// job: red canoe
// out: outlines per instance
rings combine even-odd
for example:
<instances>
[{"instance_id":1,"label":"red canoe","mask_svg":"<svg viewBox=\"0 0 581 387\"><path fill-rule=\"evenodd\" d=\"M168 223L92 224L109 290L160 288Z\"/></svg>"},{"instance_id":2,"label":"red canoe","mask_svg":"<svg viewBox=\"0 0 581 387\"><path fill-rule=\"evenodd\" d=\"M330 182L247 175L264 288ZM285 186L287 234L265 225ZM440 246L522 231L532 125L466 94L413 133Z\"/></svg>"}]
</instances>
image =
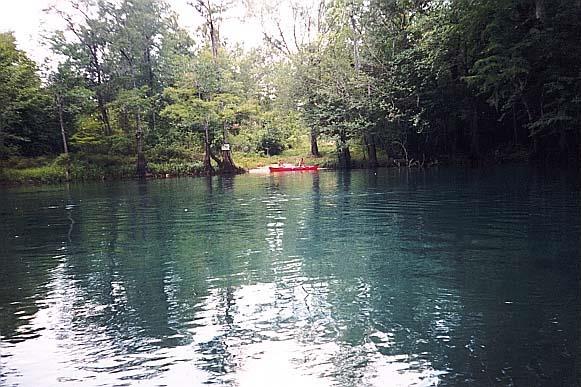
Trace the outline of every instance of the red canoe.
<instances>
[{"instance_id":1,"label":"red canoe","mask_svg":"<svg viewBox=\"0 0 581 387\"><path fill-rule=\"evenodd\" d=\"M291 165L287 165L283 166L269 166L270 172L290 172L309 171L314 171L318 170L318 166L316 165L295 166Z\"/></svg>"}]
</instances>

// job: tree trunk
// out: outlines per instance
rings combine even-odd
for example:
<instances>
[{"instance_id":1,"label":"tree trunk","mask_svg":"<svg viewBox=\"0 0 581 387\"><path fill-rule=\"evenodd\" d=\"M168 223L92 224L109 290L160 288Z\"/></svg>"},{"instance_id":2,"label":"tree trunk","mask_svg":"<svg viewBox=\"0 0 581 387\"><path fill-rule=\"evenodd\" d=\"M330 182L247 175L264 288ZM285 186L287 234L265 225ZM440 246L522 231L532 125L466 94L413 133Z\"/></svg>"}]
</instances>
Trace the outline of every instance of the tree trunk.
<instances>
[{"instance_id":1,"label":"tree trunk","mask_svg":"<svg viewBox=\"0 0 581 387\"><path fill-rule=\"evenodd\" d=\"M360 69L360 60L358 42L358 37L355 37L353 43L353 52L355 71L359 71ZM350 19L351 23L351 27L354 37L357 31L355 19L353 14L351 14Z\"/></svg>"},{"instance_id":2,"label":"tree trunk","mask_svg":"<svg viewBox=\"0 0 581 387\"><path fill-rule=\"evenodd\" d=\"M410 162L408 152L406 147L403 142L398 141L394 141L393 143L399 145L402 149L403 150L406 164L406 167L410 167ZM400 166L399 162L397 162L398 167Z\"/></svg>"},{"instance_id":3,"label":"tree trunk","mask_svg":"<svg viewBox=\"0 0 581 387\"><path fill-rule=\"evenodd\" d=\"M211 43L212 55L214 62L216 62L218 54L219 40L219 31L216 25L216 20L215 20L212 12L212 8L209 1L207 3L207 22L209 30L210 38Z\"/></svg>"},{"instance_id":4,"label":"tree trunk","mask_svg":"<svg viewBox=\"0 0 581 387\"><path fill-rule=\"evenodd\" d=\"M221 169L222 174L233 174L238 173L238 169L235 165L231 155L231 151L229 150L223 150L222 153L222 160L223 162L222 167L222 171Z\"/></svg>"},{"instance_id":5,"label":"tree trunk","mask_svg":"<svg viewBox=\"0 0 581 387\"><path fill-rule=\"evenodd\" d=\"M140 114L141 113L137 112L136 120L137 130L136 128L137 151L137 175L140 179L144 179L146 176L146 162L145 157L143 151L143 130L141 126L141 119Z\"/></svg>"},{"instance_id":6,"label":"tree trunk","mask_svg":"<svg viewBox=\"0 0 581 387\"><path fill-rule=\"evenodd\" d=\"M342 169L350 169L351 167L351 159L349 147L348 145L342 145L339 150L339 167Z\"/></svg>"},{"instance_id":7,"label":"tree trunk","mask_svg":"<svg viewBox=\"0 0 581 387\"><path fill-rule=\"evenodd\" d=\"M518 144L518 132L516 115L516 111L513 105L512 109L512 113L513 129L513 136L514 146L517 146Z\"/></svg>"},{"instance_id":8,"label":"tree trunk","mask_svg":"<svg viewBox=\"0 0 581 387\"><path fill-rule=\"evenodd\" d=\"M69 152L68 149L66 134L63 117L63 109L64 111L62 97L58 96L57 96L57 105L61 135L63 143L63 149L65 154L68 155Z\"/></svg>"},{"instance_id":9,"label":"tree trunk","mask_svg":"<svg viewBox=\"0 0 581 387\"><path fill-rule=\"evenodd\" d=\"M151 48L149 45L145 51L144 57L146 66L148 87L149 87L148 93L148 97L152 97L156 93L155 88L154 80L155 80L151 58ZM156 103L154 103L152 108L150 112L151 118L149 122L149 128L152 133L154 133L156 129ZM150 39L148 36L148 42Z\"/></svg>"},{"instance_id":10,"label":"tree trunk","mask_svg":"<svg viewBox=\"0 0 581 387\"><path fill-rule=\"evenodd\" d=\"M70 164L68 147L65 128L64 126L63 111L64 110L62 97L60 96L56 96L57 108L58 112L61 135L63 143L63 149L67 159L66 164L65 176L67 181L71 180L70 179Z\"/></svg>"},{"instance_id":11,"label":"tree trunk","mask_svg":"<svg viewBox=\"0 0 581 387\"><path fill-rule=\"evenodd\" d=\"M94 75L96 75L96 93L98 108L105 131L105 135L109 137L112 133L112 130L104 96L102 92L103 82L103 71L102 66L99 60L98 50L99 50L96 44L91 44L93 45L89 45L89 49L91 57L92 65L94 69Z\"/></svg>"},{"instance_id":12,"label":"tree trunk","mask_svg":"<svg viewBox=\"0 0 581 387\"><path fill-rule=\"evenodd\" d=\"M478 109L475 103L472 111L470 127L471 134L470 149L470 158L473 163L477 163L480 159L479 144Z\"/></svg>"},{"instance_id":13,"label":"tree trunk","mask_svg":"<svg viewBox=\"0 0 581 387\"><path fill-rule=\"evenodd\" d=\"M131 133L130 112L128 112L127 108L123 107L118 114L118 124L125 134L129 137Z\"/></svg>"},{"instance_id":14,"label":"tree trunk","mask_svg":"<svg viewBox=\"0 0 581 387\"><path fill-rule=\"evenodd\" d=\"M97 93L97 97L98 109L100 114L101 120L104 126L106 136L110 136L112 134L112 130L109 118L107 109L105 105L103 97L102 97L100 92Z\"/></svg>"},{"instance_id":15,"label":"tree trunk","mask_svg":"<svg viewBox=\"0 0 581 387\"><path fill-rule=\"evenodd\" d=\"M339 162L339 167L342 169L350 169L351 167L351 157L349 147L345 135L341 135L338 152Z\"/></svg>"},{"instance_id":16,"label":"tree trunk","mask_svg":"<svg viewBox=\"0 0 581 387\"><path fill-rule=\"evenodd\" d=\"M213 168L212 168L210 159L211 153L210 146L209 131L209 127L208 122L205 122L204 127L204 149L205 149L203 165L203 174L207 176L211 176L214 172Z\"/></svg>"},{"instance_id":17,"label":"tree trunk","mask_svg":"<svg viewBox=\"0 0 581 387\"><path fill-rule=\"evenodd\" d=\"M317 129L313 128L311 128L310 136L311 150L311 155L314 157L321 157L318 147L317 139L318 135L318 133Z\"/></svg>"},{"instance_id":18,"label":"tree trunk","mask_svg":"<svg viewBox=\"0 0 581 387\"><path fill-rule=\"evenodd\" d=\"M371 168L376 168L378 165L377 156L377 152L376 148L375 139L373 135L366 135L365 138L366 145L369 158L368 163L368 167Z\"/></svg>"},{"instance_id":19,"label":"tree trunk","mask_svg":"<svg viewBox=\"0 0 581 387\"><path fill-rule=\"evenodd\" d=\"M223 165L223 161L215 155L210 151L210 156L212 160L214 160L217 164L219 169L221 170Z\"/></svg>"}]
</instances>

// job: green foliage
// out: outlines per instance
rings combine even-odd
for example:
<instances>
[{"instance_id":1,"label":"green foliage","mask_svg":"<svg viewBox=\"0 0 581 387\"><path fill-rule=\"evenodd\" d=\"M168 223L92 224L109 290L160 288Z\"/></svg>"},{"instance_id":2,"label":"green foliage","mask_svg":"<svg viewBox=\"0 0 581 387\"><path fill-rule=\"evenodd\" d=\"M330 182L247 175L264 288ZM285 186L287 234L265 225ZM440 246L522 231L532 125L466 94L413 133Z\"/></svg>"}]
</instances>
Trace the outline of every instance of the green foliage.
<instances>
[{"instance_id":1,"label":"green foliage","mask_svg":"<svg viewBox=\"0 0 581 387\"><path fill-rule=\"evenodd\" d=\"M216 105L211 102L201 99L199 93L193 88L178 88L170 87L165 90L164 95L169 102L167 106L161 111L161 116L167 119L175 125L179 127L184 131L199 130L204 124L217 120L218 116L216 110Z\"/></svg>"},{"instance_id":2,"label":"green foliage","mask_svg":"<svg viewBox=\"0 0 581 387\"><path fill-rule=\"evenodd\" d=\"M107 144L110 154L115 155L121 155L128 156L134 153L134 143L131 139L126 136L122 134L115 134L108 137L107 140Z\"/></svg>"},{"instance_id":3,"label":"green foliage","mask_svg":"<svg viewBox=\"0 0 581 387\"><path fill-rule=\"evenodd\" d=\"M94 180L115 179L126 178L135 176L135 162L133 158L103 154L80 153L75 154L72 161L71 174L71 179L80 181L89 180Z\"/></svg>"},{"instance_id":4,"label":"green foliage","mask_svg":"<svg viewBox=\"0 0 581 387\"><path fill-rule=\"evenodd\" d=\"M133 177L136 161L150 160L149 170L156 175L200 174L198 163L203 160L208 173L212 160L220 160L222 143L228 141L244 167L271 161L262 154L301 158L309 153L310 135L321 143L319 165L338 166L385 163L388 156L418 160L451 159L522 159L523 149L528 149L533 159L579 159L581 155L581 74L577 58L581 56L581 4L577 1L507 0L327 1L316 11L305 5L293 4L300 17L294 21L293 37L265 22L269 47L247 51L220 41L218 29L226 8L204 0L193 2L202 19L206 42L198 42L178 25L178 17L163 0L78 0L66 12L53 6L50 10L62 19L65 31L57 31L48 39L53 51L63 60L42 84L35 65L16 45L11 33L0 33L0 156L3 179L40 181L59 180L70 163L73 179ZM58 156L64 149L63 139L70 147L70 157ZM34 157L29 163L21 158Z\"/></svg>"},{"instance_id":5,"label":"green foliage","mask_svg":"<svg viewBox=\"0 0 581 387\"><path fill-rule=\"evenodd\" d=\"M157 144L155 146L147 150L147 158L153 162L158 163L165 163L177 160L184 161L192 161L192 151L184 146Z\"/></svg>"},{"instance_id":6,"label":"green foliage","mask_svg":"<svg viewBox=\"0 0 581 387\"><path fill-rule=\"evenodd\" d=\"M164 162L160 163L150 162L148 165L151 173L158 176L184 176L199 175L203 173L203 163L199 161L187 162L179 162L176 161L172 162Z\"/></svg>"},{"instance_id":7,"label":"green foliage","mask_svg":"<svg viewBox=\"0 0 581 387\"><path fill-rule=\"evenodd\" d=\"M16 183L52 183L63 182L66 180L65 167L54 165L47 165L45 166L28 168L24 169L3 169L0 172L0 181L4 181Z\"/></svg>"},{"instance_id":8,"label":"green foliage","mask_svg":"<svg viewBox=\"0 0 581 387\"><path fill-rule=\"evenodd\" d=\"M272 134L274 133L269 133L264 135L260 141L259 145L259 149L264 150L265 154L272 156L281 154L283 150L283 146L279 138Z\"/></svg>"},{"instance_id":9,"label":"green foliage","mask_svg":"<svg viewBox=\"0 0 581 387\"><path fill-rule=\"evenodd\" d=\"M93 115L78 117L77 125L78 127L76 133L70 138L73 149L83 152L94 153L105 153L109 151L107 140L103 133L102 126L99 120Z\"/></svg>"},{"instance_id":10,"label":"green foliage","mask_svg":"<svg viewBox=\"0 0 581 387\"><path fill-rule=\"evenodd\" d=\"M27 57L25 53L17 49L13 33L0 33L0 159L19 154L30 156L42 154L53 149L55 145L54 125L43 118L50 106L50 99L42 87L34 62Z\"/></svg>"},{"instance_id":11,"label":"green foliage","mask_svg":"<svg viewBox=\"0 0 581 387\"><path fill-rule=\"evenodd\" d=\"M115 110L121 110L121 111L134 113L140 112L144 112L151 108L149 100L147 96L148 89L145 85L139 88L133 88L125 90L120 90L117 95L115 100L110 103L109 107Z\"/></svg>"},{"instance_id":12,"label":"green foliage","mask_svg":"<svg viewBox=\"0 0 581 387\"><path fill-rule=\"evenodd\" d=\"M51 160L45 156L31 158L19 156L13 156L1 161L0 162L0 169L24 169L29 168L40 167L49 164Z\"/></svg>"}]
</instances>

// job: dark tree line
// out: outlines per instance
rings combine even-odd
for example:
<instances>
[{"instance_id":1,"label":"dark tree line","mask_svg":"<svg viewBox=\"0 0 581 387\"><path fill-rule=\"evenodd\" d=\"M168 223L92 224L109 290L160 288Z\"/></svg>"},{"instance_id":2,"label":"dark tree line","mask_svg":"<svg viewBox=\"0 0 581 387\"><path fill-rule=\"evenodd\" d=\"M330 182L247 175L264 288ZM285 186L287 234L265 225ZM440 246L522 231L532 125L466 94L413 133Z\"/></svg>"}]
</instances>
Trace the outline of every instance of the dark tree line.
<instances>
[{"instance_id":1,"label":"dark tree line","mask_svg":"<svg viewBox=\"0 0 581 387\"><path fill-rule=\"evenodd\" d=\"M333 1L327 15L328 32L310 47L297 66L297 78L310 86L296 89L303 101L306 121L323 133L337 138L339 156L349 162L348 143L361 140L369 152L369 163L375 164L377 146L408 159L421 160L463 156L478 162L500 147L524 148L532 160L568 162L580 159L579 141L581 126L581 67L578 60L581 50L581 2L570 0L489 0L455 1L427 0Z\"/></svg>"}]
</instances>

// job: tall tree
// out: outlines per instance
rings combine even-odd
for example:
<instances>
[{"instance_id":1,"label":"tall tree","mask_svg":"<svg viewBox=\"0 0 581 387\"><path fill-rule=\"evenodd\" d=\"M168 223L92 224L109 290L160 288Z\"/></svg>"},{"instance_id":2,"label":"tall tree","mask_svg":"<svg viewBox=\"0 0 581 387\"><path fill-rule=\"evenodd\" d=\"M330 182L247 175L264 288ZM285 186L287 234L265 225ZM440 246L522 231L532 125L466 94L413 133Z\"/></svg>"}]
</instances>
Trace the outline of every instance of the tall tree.
<instances>
[{"instance_id":1,"label":"tall tree","mask_svg":"<svg viewBox=\"0 0 581 387\"><path fill-rule=\"evenodd\" d=\"M211 47L212 58L216 73L220 73L219 61L222 54L219 30L219 25L225 13L232 5L232 1L220 0L213 1L211 0L196 0L193 4L195 9L204 19L204 28ZM228 129L225 122L223 124L223 131L221 151L222 160L218 163L222 173L231 174L239 171L234 162L232 157L232 153L227 137L228 133ZM216 94L221 91L222 85L219 85L220 81L218 80L219 87L206 93L207 100L212 101ZM204 139L209 142L209 137L207 134ZM204 147L209 150L209 145L207 142ZM206 134L209 129L205 128Z\"/></svg>"},{"instance_id":2,"label":"tall tree","mask_svg":"<svg viewBox=\"0 0 581 387\"><path fill-rule=\"evenodd\" d=\"M17 49L13 33L0 33L0 157L5 157L11 154L22 153L26 155L34 155L46 151L48 147L52 147L50 126L43 124L46 109L50 106L50 101L42 87L35 63L27 57L24 52Z\"/></svg>"},{"instance_id":3,"label":"tall tree","mask_svg":"<svg viewBox=\"0 0 581 387\"><path fill-rule=\"evenodd\" d=\"M85 77L89 86L94 90L97 102L99 117L102 123L104 135L110 136L113 132L107 104L111 102L114 94L111 85L111 74L108 61L110 51L109 24L111 20L107 14L103 3L92 0L73 0L70 4L70 10L65 10L52 6L46 11L55 13L60 16L66 25L66 31L58 31L50 38L52 50L57 54L68 58L77 71ZM69 33L75 38L69 39Z\"/></svg>"},{"instance_id":4,"label":"tall tree","mask_svg":"<svg viewBox=\"0 0 581 387\"><path fill-rule=\"evenodd\" d=\"M66 157L66 175L67 181L70 177L70 163L68 138L74 133L75 122L79 114L85 111L91 111L93 107L91 101L95 95L85 85L83 81L78 75L74 73L69 63L65 62L58 65L57 69L48 76L48 91L53 96L54 106L58 120L62 142L62 150Z\"/></svg>"},{"instance_id":5,"label":"tall tree","mask_svg":"<svg viewBox=\"0 0 581 387\"><path fill-rule=\"evenodd\" d=\"M318 61L323 52L326 42L325 35L329 32L326 21L329 8L329 2L325 0L297 1L293 0L286 3L264 1L261 6L251 9L251 13L258 16L264 29L263 33L264 39L278 54L291 63L296 81L294 90L299 105L294 107L301 109L307 102L302 99L307 96L307 89L312 86L312 76L321 72L317 69ZM317 120L311 120L307 119L306 123L310 126L310 134L311 156L320 157L317 140L321 129ZM288 15L292 16L289 21Z\"/></svg>"},{"instance_id":6,"label":"tall tree","mask_svg":"<svg viewBox=\"0 0 581 387\"><path fill-rule=\"evenodd\" d=\"M154 67L154 51L156 47L156 40L160 40L164 33L164 4L157 0L124 0L118 7L114 4L109 4L106 11L114 22L111 27L111 40L113 53L119 55L119 74L126 80L120 79L122 88L130 92L121 94L125 102L121 101L121 105L125 111L130 111L134 114L137 161L136 169L138 177L144 178L146 174L146 162L144 152L144 144L145 138L143 119L143 114L149 111L150 115L150 129L155 131L155 122L156 112L150 109L147 99L160 91L157 85Z\"/></svg>"},{"instance_id":7,"label":"tall tree","mask_svg":"<svg viewBox=\"0 0 581 387\"><path fill-rule=\"evenodd\" d=\"M171 102L161 111L162 116L170 120L173 124L178 126L185 133L202 128L203 132L204 153L203 168L203 174L210 175L214 173L210 160L211 156L210 141L210 123L216 120L216 116L211 102L202 99L198 90L190 86L185 86L174 88L166 88L165 95Z\"/></svg>"}]
</instances>

